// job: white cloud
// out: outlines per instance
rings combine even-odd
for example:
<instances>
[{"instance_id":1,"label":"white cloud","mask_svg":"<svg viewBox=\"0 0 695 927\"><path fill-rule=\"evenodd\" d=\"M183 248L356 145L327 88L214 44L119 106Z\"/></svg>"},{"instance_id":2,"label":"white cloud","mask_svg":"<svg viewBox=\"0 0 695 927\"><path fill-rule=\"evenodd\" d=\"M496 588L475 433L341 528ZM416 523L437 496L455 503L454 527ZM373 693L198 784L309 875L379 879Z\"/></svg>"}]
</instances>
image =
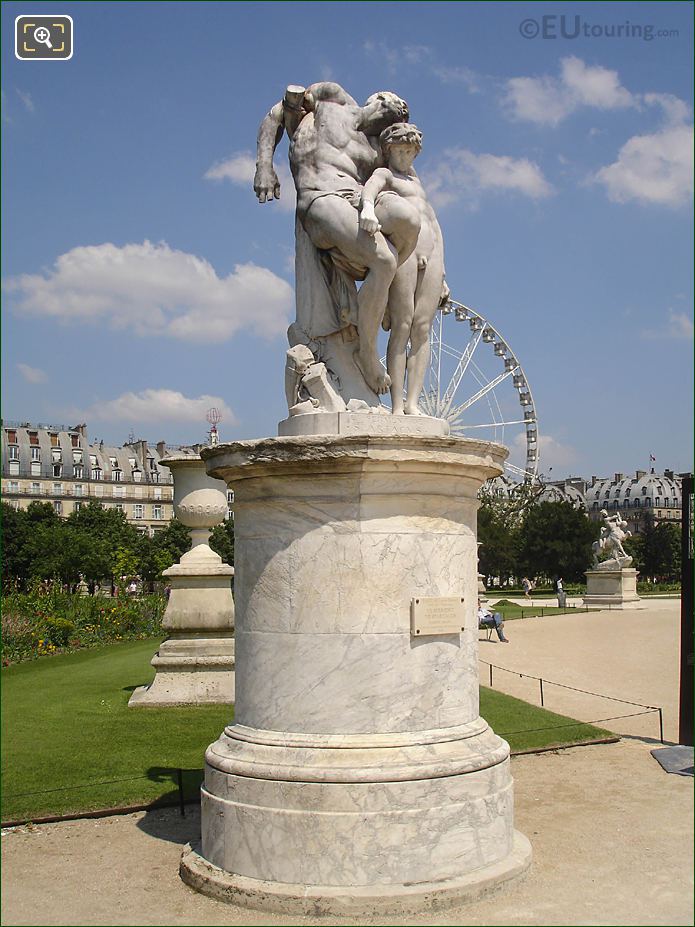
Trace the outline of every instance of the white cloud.
<instances>
[{"instance_id":1,"label":"white cloud","mask_svg":"<svg viewBox=\"0 0 695 927\"><path fill-rule=\"evenodd\" d=\"M207 411L212 407L218 408L222 415L222 420L229 425L237 424L236 417L231 409L221 397L209 395L202 395L196 398L187 398L180 392L164 388L147 388L138 393L128 392L112 400L98 401L88 408L70 410L70 417L81 420L120 421L136 424L158 423L205 422Z\"/></svg>"},{"instance_id":2,"label":"white cloud","mask_svg":"<svg viewBox=\"0 0 695 927\"><path fill-rule=\"evenodd\" d=\"M23 363L17 363L16 366L23 378L28 382L32 384L39 384L47 381L47 374L42 370Z\"/></svg>"},{"instance_id":3,"label":"white cloud","mask_svg":"<svg viewBox=\"0 0 695 927\"><path fill-rule=\"evenodd\" d=\"M204 179L216 181L227 180L252 192L255 172L255 157L248 151L234 153L229 159L214 163L204 174ZM281 185L281 195L279 200L272 201L283 211L294 211L296 204L296 195L293 179L286 164L282 161L274 166Z\"/></svg>"},{"instance_id":4,"label":"white cloud","mask_svg":"<svg viewBox=\"0 0 695 927\"><path fill-rule=\"evenodd\" d=\"M577 451L570 445L564 444L547 434L539 433L538 439L539 471L547 474L551 468L556 470L569 467L577 461ZM525 433L518 433L514 440L513 451L525 454L527 444Z\"/></svg>"},{"instance_id":5,"label":"white cloud","mask_svg":"<svg viewBox=\"0 0 695 927\"><path fill-rule=\"evenodd\" d=\"M577 109L584 106L607 110L638 106L640 99L621 86L617 72L598 66L590 66L575 56L562 59L560 76L516 77L507 81L503 104L513 118L540 124L556 125Z\"/></svg>"},{"instance_id":6,"label":"white cloud","mask_svg":"<svg viewBox=\"0 0 695 927\"><path fill-rule=\"evenodd\" d=\"M65 322L107 322L113 329L126 329L140 336L166 336L199 343L227 340L240 330L246 329L265 337L273 337L285 331L292 311L293 295L290 285L268 269L250 263L239 265L226 277L219 277L209 262L194 255L172 249L165 243L154 244L147 241L120 247L110 243L75 248L59 257L51 269L41 274L26 274L9 279L3 286L12 296L14 311L53 317Z\"/></svg>"},{"instance_id":7,"label":"white cloud","mask_svg":"<svg viewBox=\"0 0 695 927\"><path fill-rule=\"evenodd\" d=\"M32 98L30 93L23 91L18 88L15 88L18 95L22 103L28 111L33 113L35 110L35 105Z\"/></svg>"},{"instance_id":8,"label":"white cloud","mask_svg":"<svg viewBox=\"0 0 695 927\"><path fill-rule=\"evenodd\" d=\"M688 203L693 195L693 126L687 122L691 115L688 105L676 97L666 94L649 94L644 97L646 104L661 106L664 118L664 126L654 133L633 136L622 146L615 162L598 170L590 179L603 185L610 200L622 203L633 201L643 204L654 204L675 207Z\"/></svg>"},{"instance_id":9,"label":"white cloud","mask_svg":"<svg viewBox=\"0 0 695 927\"><path fill-rule=\"evenodd\" d=\"M469 93L473 94L481 92L479 75L471 69L465 66L454 66L434 65L432 68L432 74L445 84L461 84L465 86Z\"/></svg>"},{"instance_id":10,"label":"white cloud","mask_svg":"<svg viewBox=\"0 0 695 927\"><path fill-rule=\"evenodd\" d=\"M676 339L679 340L692 340L694 336L694 326L692 317L684 313L677 312L670 308L668 308L668 315L663 326L658 329L644 329L639 333L643 339L650 340Z\"/></svg>"},{"instance_id":11,"label":"white cloud","mask_svg":"<svg viewBox=\"0 0 695 927\"><path fill-rule=\"evenodd\" d=\"M525 158L515 158L484 153L477 154L467 149L447 149L437 166L424 174L423 181L433 204L440 207L464 198L475 203L482 192L503 191L517 193L536 199L547 197L554 191L537 164Z\"/></svg>"}]
</instances>

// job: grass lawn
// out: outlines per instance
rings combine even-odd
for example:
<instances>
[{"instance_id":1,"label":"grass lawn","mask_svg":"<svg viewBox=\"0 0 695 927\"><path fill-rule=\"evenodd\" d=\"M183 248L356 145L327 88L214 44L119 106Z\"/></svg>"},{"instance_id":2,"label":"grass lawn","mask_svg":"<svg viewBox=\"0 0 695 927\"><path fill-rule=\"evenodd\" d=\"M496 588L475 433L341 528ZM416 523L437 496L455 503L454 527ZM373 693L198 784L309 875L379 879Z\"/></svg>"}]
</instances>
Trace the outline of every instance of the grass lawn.
<instances>
[{"instance_id":1,"label":"grass lawn","mask_svg":"<svg viewBox=\"0 0 695 927\"><path fill-rule=\"evenodd\" d=\"M521 618L572 613L577 612L595 611L597 609L586 609L585 607L573 608L569 606L562 608L555 606L547 605L521 605L503 599L489 606L492 611L496 611L500 613L505 621Z\"/></svg>"},{"instance_id":2,"label":"grass lawn","mask_svg":"<svg viewBox=\"0 0 695 927\"><path fill-rule=\"evenodd\" d=\"M96 650L53 656L5 668L2 672L2 733L4 746L2 764L2 821L23 819L142 803L176 796L176 769L183 769L186 794L192 798L201 782L205 749L233 718L233 705L158 709L127 709L127 703L134 687L150 682L154 674L149 662L159 643L158 639L114 644ZM481 688L481 713L514 751L577 742L608 736L605 731L544 710L491 689Z\"/></svg>"}]
</instances>

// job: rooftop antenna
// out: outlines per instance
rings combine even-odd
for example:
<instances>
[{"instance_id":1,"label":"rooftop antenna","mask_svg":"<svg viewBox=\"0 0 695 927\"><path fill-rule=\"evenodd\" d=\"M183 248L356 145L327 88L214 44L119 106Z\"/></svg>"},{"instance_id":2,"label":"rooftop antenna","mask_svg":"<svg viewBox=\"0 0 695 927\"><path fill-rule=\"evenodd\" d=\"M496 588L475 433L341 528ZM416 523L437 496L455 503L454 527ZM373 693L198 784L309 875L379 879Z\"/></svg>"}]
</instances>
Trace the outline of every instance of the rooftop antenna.
<instances>
[{"instance_id":1,"label":"rooftop antenna","mask_svg":"<svg viewBox=\"0 0 695 927\"><path fill-rule=\"evenodd\" d=\"M212 446L216 446L219 442L219 436L217 428L217 424L222 420L222 415L219 409L215 407L211 407L206 414L206 419L210 425L209 438L209 444Z\"/></svg>"}]
</instances>

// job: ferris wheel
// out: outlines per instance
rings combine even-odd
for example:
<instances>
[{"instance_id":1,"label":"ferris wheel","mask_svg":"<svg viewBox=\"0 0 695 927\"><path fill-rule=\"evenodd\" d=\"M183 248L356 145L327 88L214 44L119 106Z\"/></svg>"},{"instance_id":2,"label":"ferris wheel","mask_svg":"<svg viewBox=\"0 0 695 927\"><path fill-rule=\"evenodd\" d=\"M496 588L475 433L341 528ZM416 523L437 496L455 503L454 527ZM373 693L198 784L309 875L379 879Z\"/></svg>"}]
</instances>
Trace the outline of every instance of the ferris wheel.
<instances>
[{"instance_id":1,"label":"ferris wheel","mask_svg":"<svg viewBox=\"0 0 695 927\"><path fill-rule=\"evenodd\" d=\"M510 449L510 456L505 468L515 480L536 481L539 460L537 414L528 380L517 357L509 344L489 321L477 311L454 300L450 300L438 312L432 327L430 364L419 406L424 414L444 419L449 423L451 435L484 438L506 444Z\"/></svg>"}]
</instances>

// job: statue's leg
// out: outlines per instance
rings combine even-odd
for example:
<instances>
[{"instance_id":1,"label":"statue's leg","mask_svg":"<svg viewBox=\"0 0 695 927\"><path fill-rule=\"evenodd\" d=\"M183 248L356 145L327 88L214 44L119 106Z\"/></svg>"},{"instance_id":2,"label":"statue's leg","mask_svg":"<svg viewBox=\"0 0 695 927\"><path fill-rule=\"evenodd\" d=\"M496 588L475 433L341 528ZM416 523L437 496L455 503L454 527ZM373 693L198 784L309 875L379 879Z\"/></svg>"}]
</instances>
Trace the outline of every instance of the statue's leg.
<instances>
[{"instance_id":1,"label":"statue's leg","mask_svg":"<svg viewBox=\"0 0 695 927\"><path fill-rule=\"evenodd\" d=\"M368 272L358 294L358 316L359 346L354 359L368 384L378 395L388 391L390 380L379 360L377 349L377 336L386 307L389 288L396 274L398 255L395 247L378 231L373 237L359 228L358 211L340 196L329 195L316 199L302 223L315 246L321 249L337 249L357 268L367 268Z\"/></svg>"},{"instance_id":2,"label":"statue's leg","mask_svg":"<svg viewBox=\"0 0 695 927\"><path fill-rule=\"evenodd\" d=\"M407 365L407 395L405 405L405 414L420 414L418 404L424 383L430 358L430 335L433 321L441 296L444 276L443 255L438 247L429 257L427 264L419 273L415 296L415 309L410 338L411 345Z\"/></svg>"},{"instance_id":3,"label":"statue's leg","mask_svg":"<svg viewBox=\"0 0 695 927\"><path fill-rule=\"evenodd\" d=\"M375 212L381 226L381 231L395 247L398 254L398 265L401 266L411 255L416 245L421 225L420 214L410 202L391 192L380 194L375 204Z\"/></svg>"},{"instance_id":4,"label":"statue's leg","mask_svg":"<svg viewBox=\"0 0 695 927\"><path fill-rule=\"evenodd\" d=\"M416 257L412 256L399 268L389 291L388 310L390 317L390 333L387 351L387 368L391 381L390 391L392 402L392 411L394 415L404 415L404 396L407 347L413 319L415 304L415 290L418 275Z\"/></svg>"}]
</instances>

